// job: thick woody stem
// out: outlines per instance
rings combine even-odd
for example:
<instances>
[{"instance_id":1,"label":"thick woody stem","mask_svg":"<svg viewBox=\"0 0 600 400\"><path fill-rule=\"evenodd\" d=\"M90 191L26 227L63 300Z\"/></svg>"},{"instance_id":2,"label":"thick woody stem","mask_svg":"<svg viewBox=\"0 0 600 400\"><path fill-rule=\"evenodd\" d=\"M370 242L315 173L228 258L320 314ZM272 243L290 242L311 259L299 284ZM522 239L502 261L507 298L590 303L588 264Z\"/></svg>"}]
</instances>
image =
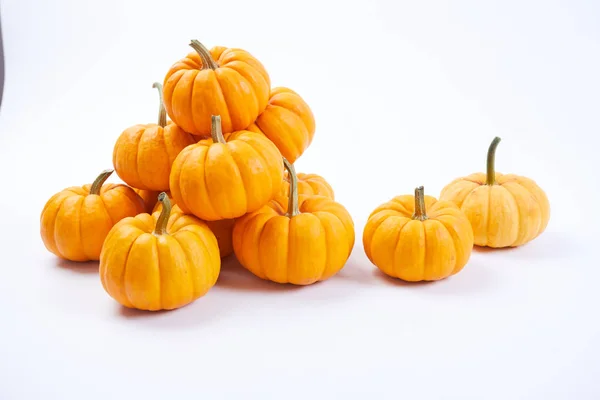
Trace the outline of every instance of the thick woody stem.
<instances>
[{"instance_id":1,"label":"thick woody stem","mask_svg":"<svg viewBox=\"0 0 600 400\"><path fill-rule=\"evenodd\" d=\"M420 186L415 189L415 210L412 218L417 220L424 221L428 219L426 213L425 202L424 191L424 187Z\"/></svg>"},{"instance_id":2,"label":"thick woody stem","mask_svg":"<svg viewBox=\"0 0 600 400\"><path fill-rule=\"evenodd\" d=\"M501 140L499 137L495 137L490 146L488 150L487 159L487 172L486 185L495 185L495 159L496 149Z\"/></svg>"},{"instance_id":3,"label":"thick woody stem","mask_svg":"<svg viewBox=\"0 0 600 400\"><path fill-rule=\"evenodd\" d=\"M159 112L158 123L161 127L165 127L167 122L167 114L166 109L164 105L163 94L163 87L161 83L157 82L155 82L152 87L158 89L159 95Z\"/></svg>"},{"instance_id":4,"label":"thick woody stem","mask_svg":"<svg viewBox=\"0 0 600 400\"><path fill-rule=\"evenodd\" d=\"M295 171L295 168L284 156L283 161L284 165L289 175L290 188L289 192L287 216L289 217L293 217L300 214L299 208L298 191L298 186L297 175Z\"/></svg>"},{"instance_id":5,"label":"thick woody stem","mask_svg":"<svg viewBox=\"0 0 600 400\"><path fill-rule=\"evenodd\" d=\"M195 39L191 41L190 45L199 55L202 61L202 71L209 68L213 70L217 69L218 67L217 63L213 60L209 50L200 42Z\"/></svg>"},{"instance_id":6,"label":"thick woody stem","mask_svg":"<svg viewBox=\"0 0 600 400\"><path fill-rule=\"evenodd\" d=\"M216 116L214 114L211 118L211 136L214 143L220 143L225 144L226 142L222 133L221 119L220 116Z\"/></svg>"},{"instance_id":7,"label":"thick woody stem","mask_svg":"<svg viewBox=\"0 0 600 400\"><path fill-rule=\"evenodd\" d=\"M90 195L99 195L101 190L101 188L110 175L115 171L111 169L107 169L102 172L95 180L92 184L90 190Z\"/></svg>"},{"instance_id":8,"label":"thick woody stem","mask_svg":"<svg viewBox=\"0 0 600 400\"><path fill-rule=\"evenodd\" d=\"M160 214L157 220L156 225L154 232L155 235L164 235L167 231L167 226L171 211L172 206L168 196L165 192L161 192L158 197L158 201L162 202L162 209Z\"/></svg>"}]
</instances>

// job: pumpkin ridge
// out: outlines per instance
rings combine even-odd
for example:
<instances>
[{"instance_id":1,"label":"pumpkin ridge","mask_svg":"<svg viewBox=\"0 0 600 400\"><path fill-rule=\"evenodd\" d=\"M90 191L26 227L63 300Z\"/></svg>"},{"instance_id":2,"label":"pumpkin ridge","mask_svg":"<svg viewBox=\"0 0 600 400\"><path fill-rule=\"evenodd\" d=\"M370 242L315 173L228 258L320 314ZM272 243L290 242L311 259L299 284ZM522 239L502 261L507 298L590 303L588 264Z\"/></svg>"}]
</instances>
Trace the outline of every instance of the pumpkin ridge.
<instances>
[{"instance_id":1,"label":"pumpkin ridge","mask_svg":"<svg viewBox=\"0 0 600 400\"><path fill-rule=\"evenodd\" d=\"M243 63L242 61L237 61L237 60L230 63L226 67L238 74L246 83L250 89L250 93L256 103L257 109L253 111L260 111L261 103L254 85L251 82L246 76L246 75L239 71L236 62ZM233 66L230 64L234 64ZM243 68L239 68L241 69L243 70Z\"/></svg>"},{"instance_id":2,"label":"pumpkin ridge","mask_svg":"<svg viewBox=\"0 0 600 400\"><path fill-rule=\"evenodd\" d=\"M502 183L510 183L514 185L518 185L520 187L525 191L530 194L531 197L538 208L540 212L540 217L543 218L543 211L542 206L537 198L528 188L524 186L515 178L510 180ZM542 227L542 220L541 220L538 228L535 232L531 232L525 239L520 241L526 243L532 240L537 237L543 228ZM510 190L506 189L512 194ZM518 205L520 203L517 203L517 207Z\"/></svg>"},{"instance_id":3,"label":"pumpkin ridge","mask_svg":"<svg viewBox=\"0 0 600 400\"><path fill-rule=\"evenodd\" d=\"M197 132L198 131L202 130L202 125L199 121L200 115L196 111L195 103L196 103L194 94L197 82L202 76L198 70L190 70L190 73L195 75L193 80L191 81L190 88L189 98L190 104L189 106L191 119L191 123L194 128L193 130ZM205 70L207 74L214 74L214 70ZM213 78L208 77L205 82Z\"/></svg>"},{"instance_id":4,"label":"pumpkin ridge","mask_svg":"<svg viewBox=\"0 0 600 400\"><path fill-rule=\"evenodd\" d=\"M516 237L512 243L511 242L510 246L514 246L515 244L519 242L519 234L521 227L521 220L520 222L521 212L520 207L516 197L511 191L501 185L498 185L501 187L506 191L513 200L515 203L516 207L516 222L514 222L517 226L517 233ZM525 239L530 235L528 235L524 237Z\"/></svg>"},{"instance_id":5,"label":"pumpkin ridge","mask_svg":"<svg viewBox=\"0 0 600 400\"><path fill-rule=\"evenodd\" d=\"M202 172L204 176L204 192L206 193L207 199L207 203L211 205L210 206L212 213L219 219L223 217L218 213L217 212L215 207L212 203L213 196L210 195L209 190L209 186L207 176L207 161L210 150L210 145L205 151L203 163L204 167Z\"/></svg>"},{"instance_id":6,"label":"pumpkin ridge","mask_svg":"<svg viewBox=\"0 0 600 400\"><path fill-rule=\"evenodd\" d=\"M182 171L188 160L193 151L199 146L197 145L192 145L183 149L176 159L180 158L177 165L173 164L169 180L171 190L171 194L179 207L183 210L191 211L190 207L186 202L185 197L183 191L183 185L181 181L181 175ZM171 182L175 183L174 186Z\"/></svg>"},{"instance_id":7,"label":"pumpkin ridge","mask_svg":"<svg viewBox=\"0 0 600 400\"><path fill-rule=\"evenodd\" d=\"M274 217L270 217L266 219L265 220L260 229L260 231L257 237L258 237L257 242L258 246L257 247L256 257L258 264L259 276L263 277L268 279L268 277L264 270L259 251L260 249L260 243L262 243L262 237L266 229L267 223Z\"/></svg>"},{"instance_id":8,"label":"pumpkin ridge","mask_svg":"<svg viewBox=\"0 0 600 400\"><path fill-rule=\"evenodd\" d=\"M218 89L224 104L225 104L225 108L219 110L222 121L224 114L227 116L226 121L229 121L232 132L237 130L233 119L230 110L231 109L235 110L235 107L231 107L230 103L231 99L229 99L222 87L221 79L228 79L220 76L223 74L218 74L217 71L214 71L215 77L217 84L215 85ZM234 84L232 85L238 87L239 85ZM227 113L223 113L224 110Z\"/></svg>"},{"instance_id":9,"label":"pumpkin ridge","mask_svg":"<svg viewBox=\"0 0 600 400\"><path fill-rule=\"evenodd\" d=\"M238 139L239 140L247 145L256 154L258 158L260 158L261 163L265 168L268 171L269 164L264 156L261 151L254 146L246 140L242 140ZM270 186L269 188L271 193L273 193L273 179L270 177L268 177L272 179L268 179ZM253 139L252 136L256 135L255 133L248 138L251 140ZM262 146L264 144L259 141L258 144ZM271 145L270 141L268 144ZM242 137L242 139L246 139L244 138ZM266 138L263 140L267 140Z\"/></svg>"},{"instance_id":10,"label":"pumpkin ridge","mask_svg":"<svg viewBox=\"0 0 600 400\"><path fill-rule=\"evenodd\" d=\"M173 243L176 243L184 257L184 263L186 272L191 288L191 294L190 298L186 299L185 303L188 304L192 302L195 296L196 292L195 280L194 278L196 269L194 265L193 259L189 258L188 254L177 238L173 235L169 235L171 238ZM169 254L172 259L176 258L171 250L171 244L167 245L167 247L169 250ZM200 245L203 245L203 239L196 235L197 238ZM191 232L193 236L195 234L191 229L186 232Z\"/></svg>"},{"instance_id":11,"label":"pumpkin ridge","mask_svg":"<svg viewBox=\"0 0 600 400\"><path fill-rule=\"evenodd\" d=\"M71 197L69 195L65 195L56 210L56 212L53 217L54 224L53 229L52 239L53 243L52 242L52 247L57 255L61 255L62 257L62 252L58 249L56 237L56 225L57 227L56 220L62 207L63 207L64 203L68 197Z\"/></svg>"},{"instance_id":12,"label":"pumpkin ridge","mask_svg":"<svg viewBox=\"0 0 600 400\"><path fill-rule=\"evenodd\" d=\"M129 297L125 280L127 267L132 248L138 240L143 234L140 234L133 240L126 253L126 256L124 262L124 266L119 281L122 288L125 299L132 307L136 307L135 306Z\"/></svg>"},{"instance_id":13,"label":"pumpkin ridge","mask_svg":"<svg viewBox=\"0 0 600 400\"><path fill-rule=\"evenodd\" d=\"M404 223L400 227L395 241L396 244L394 248L394 253L392 265L392 274L397 277L401 277L401 260L398 260L398 247L402 244L400 240L401 235L403 230L407 226L411 219L400 216L400 217ZM399 224L400 225L400 221Z\"/></svg>"},{"instance_id":14,"label":"pumpkin ridge","mask_svg":"<svg viewBox=\"0 0 600 400\"><path fill-rule=\"evenodd\" d=\"M135 148L136 148L136 152L135 173L142 187L144 185L143 189L149 189L148 185L144 182L144 180L139 172L140 158L141 151L140 150L140 145L142 141L142 138L145 133L145 128L143 128L139 131L139 136L136 137Z\"/></svg>"}]
</instances>

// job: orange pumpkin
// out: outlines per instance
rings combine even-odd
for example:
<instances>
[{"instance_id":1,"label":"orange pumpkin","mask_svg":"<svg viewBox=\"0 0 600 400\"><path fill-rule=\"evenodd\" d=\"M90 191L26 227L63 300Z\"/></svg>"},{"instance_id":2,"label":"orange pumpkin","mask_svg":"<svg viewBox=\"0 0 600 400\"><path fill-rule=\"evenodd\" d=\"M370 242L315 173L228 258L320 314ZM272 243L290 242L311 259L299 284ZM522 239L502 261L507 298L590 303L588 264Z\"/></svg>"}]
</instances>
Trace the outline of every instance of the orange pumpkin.
<instances>
[{"instance_id":1,"label":"orange pumpkin","mask_svg":"<svg viewBox=\"0 0 600 400\"><path fill-rule=\"evenodd\" d=\"M330 278L343 268L352 251L355 239L354 224L348 211L340 204L327 197L315 195L298 196L297 187L297 180L293 165L284 159L285 166L291 178L289 199L286 211L278 201L273 201L256 211L239 218L234 225L233 238L234 251L241 265L260 278L280 283L290 283L298 285L307 285Z\"/></svg>"},{"instance_id":2,"label":"orange pumpkin","mask_svg":"<svg viewBox=\"0 0 600 400\"><path fill-rule=\"evenodd\" d=\"M415 189L415 196L408 195L398 196L376 208L369 217L363 232L363 246L366 254L371 262L387 275L407 281L432 281L444 279L461 271L470 258L473 246L473 233L467 218L454 203L446 201L437 201L434 197L424 195L423 186Z\"/></svg>"},{"instance_id":3,"label":"orange pumpkin","mask_svg":"<svg viewBox=\"0 0 600 400\"><path fill-rule=\"evenodd\" d=\"M133 188L133 190L143 199L145 207L144 208L146 213L152 213L156 205L161 203L159 202L157 203L157 198L160 192Z\"/></svg>"},{"instance_id":4,"label":"orange pumpkin","mask_svg":"<svg viewBox=\"0 0 600 400\"><path fill-rule=\"evenodd\" d=\"M335 200L335 196L334 191L330 184L320 175L314 174L297 173L298 191L299 195L321 195ZM287 197L289 193L289 183L290 181L289 174L285 173L284 178L284 184L280 192Z\"/></svg>"},{"instance_id":5,"label":"orange pumpkin","mask_svg":"<svg viewBox=\"0 0 600 400\"><path fill-rule=\"evenodd\" d=\"M538 237L547 227L550 216L550 207L548 199L544 191L531 179L513 174L503 174L495 172L495 152L501 138L495 138L488 149L487 166L487 173L475 173L463 178L456 179L442 189L440 199L451 201L458 205L463 211L471 223L474 233L474 241L476 245L497 248L520 246Z\"/></svg>"},{"instance_id":6,"label":"orange pumpkin","mask_svg":"<svg viewBox=\"0 0 600 400\"><path fill-rule=\"evenodd\" d=\"M139 124L128 128L118 137L113 150L113 164L118 175L126 183L134 188L156 191L169 190L169 179L172 163L181 150L194 142L191 136L173 123L167 125L166 114L162 99L162 86L159 82L152 85L159 90L160 103L158 124Z\"/></svg>"},{"instance_id":7,"label":"orange pumpkin","mask_svg":"<svg viewBox=\"0 0 600 400\"><path fill-rule=\"evenodd\" d=\"M114 224L126 217L135 215L144 211L144 202L131 188L121 184L103 184L112 173L110 169L101 173L91 185L87 184L80 187L69 187L51 197L44 206L40 219L41 235L45 247L56 256L73 261L81 261L98 260L105 237Z\"/></svg>"},{"instance_id":8,"label":"orange pumpkin","mask_svg":"<svg viewBox=\"0 0 600 400\"><path fill-rule=\"evenodd\" d=\"M269 102L265 110L259 115L254 124L250 125L248 130L263 134L273 142L278 148L284 157L293 164L299 158L312 142L315 131L315 120L312 111L306 102L293 90L283 87L278 87L271 90Z\"/></svg>"},{"instance_id":9,"label":"orange pumpkin","mask_svg":"<svg viewBox=\"0 0 600 400\"><path fill-rule=\"evenodd\" d=\"M225 220L208 221L204 221L215 235L217 239L219 247L221 258L226 257L233 253L232 236L233 227L235 220L233 219L223 219ZM171 215L180 214L185 214L174 202L170 195L166 192L172 205ZM162 202L158 201L154 209L153 213L162 211Z\"/></svg>"},{"instance_id":10,"label":"orange pumpkin","mask_svg":"<svg viewBox=\"0 0 600 400\"><path fill-rule=\"evenodd\" d=\"M110 296L125 307L154 311L175 309L189 304L207 293L216 283L220 270L220 258L217 239L205 223L194 217L178 213L171 216L171 205L165 193L161 193L159 199L164 205L163 210L153 215L143 213L136 216L124 219L114 226L108 235L100 256L100 276L103 287Z\"/></svg>"},{"instance_id":11,"label":"orange pumpkin","mask_svg":"<svg viewBox=\"0 0 600 400\"><path fill-rule=\"evenodd\" d=\"M278 193L283 183L283 165L281 155L275 145L263 136L249 131L239 131L229 136L229 141L225 142L221 131L220 118L214 115L213 122L212 139L203 140L184 149L174 161L170 181L171 193L176 202L185 213L190 213L206 221L236 218L262 207Z\"/></svg>"},{"instance_id":12,"label":"orange pumpkin","mask_svg":"<svg viewBox=\"0 0 600 400\"><path fill-rule=\"evenodd\" d=\"M173 65L165 76L164 83L165 106L170 117L179 126L194 135L211 136L211 115L221 115L224 133L246 129L266 107L269 98L270 78L262 64L248 52L240 49L220 47L215 47L209 51L197 40L192 40L190 45L195 51Z\"/></svg>"}]
</instances>

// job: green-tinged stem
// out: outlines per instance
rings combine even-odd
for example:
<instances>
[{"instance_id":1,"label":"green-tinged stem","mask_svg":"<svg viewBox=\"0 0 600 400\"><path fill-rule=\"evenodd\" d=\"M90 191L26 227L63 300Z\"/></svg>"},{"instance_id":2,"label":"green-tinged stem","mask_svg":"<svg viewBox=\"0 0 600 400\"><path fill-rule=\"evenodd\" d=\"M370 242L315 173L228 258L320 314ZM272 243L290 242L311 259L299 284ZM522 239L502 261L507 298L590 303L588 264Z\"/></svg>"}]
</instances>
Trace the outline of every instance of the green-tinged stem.
<instances>
[{"instance_id":1,"label":"green-tinged stem","mask_svg":"<svg viewBox=\"0 0 600 400\"><path fill-rule=\"evenodd\" d=\"M163 92L163 87L161 83L157 82L155 82L152 87L158 89L159 95L159 112L158 123L161 127L165 127L167 122L167 114L166 109L164 105Z\"/></svg>"},{"instance_id":2,"label":"green-tinged stem","mask_svg":"<svg viewBox=\"0 0 600 400\"><path fill-rule=\"evenodd\" d=\"M289 177L289 181L290 185L289 194L287 216L289 217L293 217L300 214L299 208L298 191L298 183L294 165L289 162L284 156L283 161L285 169L288 171Z\"/></svg>"},{"instance_id":3,"label":"green-tinged stem","mask_svg":"<svg viewBox=\"0 0 600 400\"><path fill-rule=\"evenodd\" d=\"M202 70L209 68L213 70L217 69L218 67L217 63L213 60L209 50L200 42L194 39L195 40L191 40L190 46L198 53L202 61Z\"/></svg>"},{"instance_id":4,"label":"green-tinged stem","mask_svg":"<svg viewBox=\"0 0 600 400\"><path fill-rule=\"evenodd\" d=\"M428 219L426 213L425 202L424 191L424 187L420 186L415 189L415 208L414 213L412 218L417 220L424 221Z\"/></svg>"},{"instance_id":5,"label":"green-tinged stem","mask_svg":"<svg viewBox=\"0 0 600 400\"><path fill-rule=\"evenodd\" d=\"M486 185L495 185L495 156L497 147L501 140L499 137L495 137L489 147L487 157L487 174Z\"/></svg>"},{"instance_id":6,"label":"green-tinged stem","mask_svg":"<svg viewBox=\"0 0 600 400\"><path fill-rule=\"evenodd\" d=\"M102 172L95 180L92 184L92 185L90 189L90 195L99 195L100 193L101 188L106 180L115 171L111 169L107 169Z\"/></svg>"},{"instance_id":7,"label":"green-tinged stem","mask_svg":"<svg viewBox=\"0 0 600 400\"><path fill-rule=\"evenodd\" d=\"M158 197L158 201L162 202L162 209L160 214L157 220L156 225L154 232L155 235L161 235L165 234L167 230L167 226L171 211L172 206L168 196L165 192L161 192Z\"/></svg>"},{"instance_id":8,"label":"green-tinged stem","mask_svg":"<svg viewBox=\"0 0 600 400\"><path fill-rule=\"evenodd\" d=\"M211 136L214 143L220 143L225 144L226 142L222 133L221 119L220 116L216 116L214 114L211 118Z\"/></svg>"}]
</instances>

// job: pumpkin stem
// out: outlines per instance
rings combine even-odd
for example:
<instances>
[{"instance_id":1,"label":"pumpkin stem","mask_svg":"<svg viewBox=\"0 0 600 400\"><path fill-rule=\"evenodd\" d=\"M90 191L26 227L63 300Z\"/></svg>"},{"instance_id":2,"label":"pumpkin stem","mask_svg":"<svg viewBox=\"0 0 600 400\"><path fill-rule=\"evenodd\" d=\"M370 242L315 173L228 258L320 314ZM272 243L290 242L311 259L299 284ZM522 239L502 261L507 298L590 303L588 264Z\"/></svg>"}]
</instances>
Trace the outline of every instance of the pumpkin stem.
<instances>
[{"instance_id":1,"label":"pumpkin stem","mask_svg":"<svg viewBox=\"0 0 600 400\"><path fill-rule=\"evenodd\" d=\"M162 210L157 220L156 225L154 232L155 235L162 235L166 233L168 221L171 213L171 203L168 196L165 192L161 192L158 197L158 201L162 202Z\"/></svg>"},{"instance_id":2,"label":"pumpkin stem","mask_svg":"<svg viewBox=\"0 0 600 400\"><path fill-rule=\"evenodd\" d=\"M201 70L210 69L214 70L218 68L218 64L213 60L209 50L200 42L194 39L195 40L191 40L190 46L198 53L202 61L202 66Z\"/></svg>"},{"instance_id":3,"label":"pumpkin stem","mask_svg":"<svg viewBox=\"0 0 600 400\"><path fill-rule=\"evenodd\" d=\"M417 220L424 221L428 219L426 212L425 203L424 190L424 186L420 186L415 189L415 210L412 218Z\"/></svg>"},{"instance_id":4,"label":"pumpkin stem","mask_svg":"<svg viewBox=\"0 0 600 400\"><path fill-rule=\"evenodd\" d=\"M289 177L290 186L288 202L288 209L286 215L290 218L300 214L299 207L297 181L297 176L295 171L295 167L283 156L283 162L286 169L288 171Z\"/></svg>"},{"instance_id":5,"label":"pumpkin stem","mask_svg":"<svg viewBox=\"0 0 600 400\"><path fill-rule=\"evenodd\" d=\"M107 169L107 170L102 171L100 175L95 179L91 186L90 191L90 195L99 195L100 193L101 188L110 175L115 171L111 169Z\"/></svg>"},{"instance_id":6,"label":"pumpkin stem","mask_svg":"<svg viewBox=\"0 0 600 400\"><path fill-rule=\"evenodd\" d=\"M158 123L161 127L165 127L166 125L167 117L167 113L164 105L163 94L163 87L161 83L157 82L155 82L152 87L158 89L159 95L159 112Z\"/></svg>"},{"instance_id":7,"label":"pumpkin stem","mask_svg":"<svg viewBox=\"0 0 600 400\"><path fill-rule=\"evenodd\" d=\"M222 133L221 118L221 117L217 115L217 116L213 115L211 118L211 136L214 143L220 143L225 144L226 142Z\"/></svg>"},{"instance_id":8,"label":"pumpkin stem","mask_svg":"<svg viewBox=\"0 0 600 400\"><path fill-rule=\"evenodd\" d=\"M499 137L495 137L489 147L487 157L487 176L486 185L493 185L496 183L495 178L495 159L496 149L501 140Z\"/></svg>"}]
</instances>

